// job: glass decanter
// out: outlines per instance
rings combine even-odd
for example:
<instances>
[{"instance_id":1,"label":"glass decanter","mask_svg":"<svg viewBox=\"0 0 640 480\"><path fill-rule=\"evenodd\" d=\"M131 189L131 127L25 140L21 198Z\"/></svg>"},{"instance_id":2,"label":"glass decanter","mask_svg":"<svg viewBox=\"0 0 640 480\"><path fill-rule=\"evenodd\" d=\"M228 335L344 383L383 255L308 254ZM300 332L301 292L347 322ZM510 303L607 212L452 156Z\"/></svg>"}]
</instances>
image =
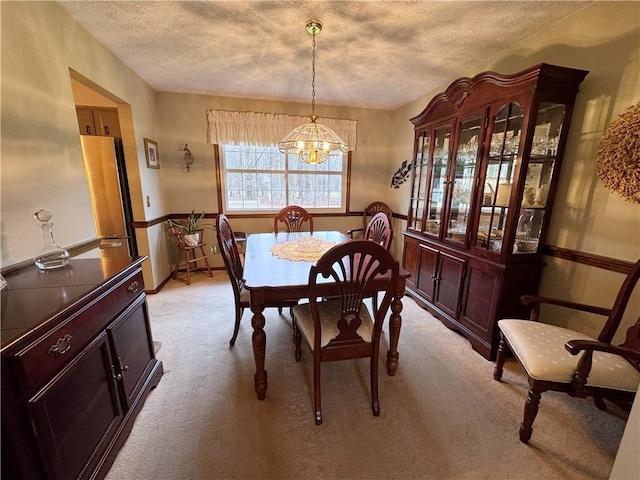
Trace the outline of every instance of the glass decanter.
<instances>
[{"instance_id":1,"label":"glass decanter","mask_svg":"<svg viewBox=\"0 0 640 480\"><path fill-rule=\"evenodd\" d=\"M50 221L53 213L42 209L34 213L34 218L40 222L40 227L42 232L43 248L34 256L34 261L37 267L42 270L48 270L68 266L70 255L68 251L58 246L55 242L52 229L53 225Z\"/></svg>"}]
</instances>

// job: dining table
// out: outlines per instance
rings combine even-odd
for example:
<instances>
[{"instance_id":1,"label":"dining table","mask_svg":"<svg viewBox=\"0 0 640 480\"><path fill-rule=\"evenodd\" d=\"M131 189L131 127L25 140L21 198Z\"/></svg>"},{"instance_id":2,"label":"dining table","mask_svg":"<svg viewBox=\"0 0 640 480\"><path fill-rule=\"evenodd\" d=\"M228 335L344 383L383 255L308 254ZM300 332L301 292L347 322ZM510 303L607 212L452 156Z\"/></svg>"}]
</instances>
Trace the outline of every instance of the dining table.
<instances>
[{"instance_id":1,"label":"dining table","mask_svg":"<svg viewBox=\"0 0 640 480\"><path fill-rule=\"evenodd\" d=\"M267 371L265 367L266 342L264 309L266 305L272 305L286 301L299 301L309 297L309 275L311 267L324 252L336 244L352 240L349 236L337 231L317 231L312 233L301 232L257 233L248 235L246 247L243 272L244 286L250 293L250 306L252 313L252 345L256 370L254 376L254 386L259 400L264 400L268 386ZM387 371L390 376L394 376L398 366L399 355L397 348L401 326L402 299L405 289L405 281L411 274L400 266L400 273L391 304L389 320L389 349L387 353ZM319 287L323 298L339 296L338 286L330 279L325 279ZM369 293L374 293L384 288L384 279L380 278L380 282L372 281Z\"/></svg>"}]
</instances>

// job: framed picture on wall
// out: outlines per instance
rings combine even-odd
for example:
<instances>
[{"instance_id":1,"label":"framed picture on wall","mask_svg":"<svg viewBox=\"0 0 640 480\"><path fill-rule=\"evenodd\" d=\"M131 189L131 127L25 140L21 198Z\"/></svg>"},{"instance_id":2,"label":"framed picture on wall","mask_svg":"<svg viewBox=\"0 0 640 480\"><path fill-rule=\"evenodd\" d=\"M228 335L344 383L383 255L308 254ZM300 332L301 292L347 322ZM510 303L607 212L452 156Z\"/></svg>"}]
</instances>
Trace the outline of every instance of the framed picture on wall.
<instances>
[{"instance_id":1,"label":"framed picture on wall","mask_svg":"<svg viewBox=\"0 0 640 480\"><path fill-rule=\"evenodd\" d=\"M158 144L154 141L144 137L144 144L146 160L147 167L156 169L160 168L159 163Z\"/></svg>"}]
</instances>

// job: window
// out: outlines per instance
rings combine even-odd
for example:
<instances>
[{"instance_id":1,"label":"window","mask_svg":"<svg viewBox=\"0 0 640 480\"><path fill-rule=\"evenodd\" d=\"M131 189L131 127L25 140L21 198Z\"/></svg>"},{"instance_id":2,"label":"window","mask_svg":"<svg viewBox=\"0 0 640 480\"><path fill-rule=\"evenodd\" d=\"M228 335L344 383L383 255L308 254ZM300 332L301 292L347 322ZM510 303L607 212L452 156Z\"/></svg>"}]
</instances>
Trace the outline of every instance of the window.
<instances>
[{"instance_id":1,"label":"window","mask_svg":"<svg viewBox=\"0 0 640 480\"><path fill-rule=\"evenodd\" d=\"M297 157L281 153L276 146L240 145L220 145L223 192L226 211L278 211L287 205L299 205L309 210L324 211L344 210L346 201L347 155L331 155L325 163L317 165L310 165L303 162Z\"/></svg>"}]
</instances>

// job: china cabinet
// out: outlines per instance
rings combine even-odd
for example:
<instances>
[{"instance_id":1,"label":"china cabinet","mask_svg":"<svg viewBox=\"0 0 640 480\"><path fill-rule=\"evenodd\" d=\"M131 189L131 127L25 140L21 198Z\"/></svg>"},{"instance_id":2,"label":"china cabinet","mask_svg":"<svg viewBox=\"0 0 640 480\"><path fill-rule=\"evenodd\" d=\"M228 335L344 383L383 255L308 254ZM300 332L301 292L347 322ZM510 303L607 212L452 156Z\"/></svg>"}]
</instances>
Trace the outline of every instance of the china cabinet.
<instances>
[{"instance_id":1,"label":"china cabinet","mask_svg":"<svg viewBox=\"0 0 640 480\"><path fill-rule=\"evenodd\" d=\"M431 100L422 113L411 119L415 127L414 162L407 229L404 234L403 266L413 274L407 282L407 292L450 327L462 332L470 341L474 349L489 360L495 357L497 345L496 323L499 318L528 315L528 310L518 301L521 294L536 294L542 269L542 249L546 237L575 98L580 84L588 72L546 64L540 64L510 76L487 71L472 78L460 78Z\"/></svg>"},{"instance_id":2,"label":"china cabinet","mask_svg":"<svg viewBox=\"0 0 640 480\"><path fill-rule=\"evenodd\" d=\"M6 276L7 286L2 293L2 349L2 478L21 479L103 479L126 438L151 389L157 386L163 372L162 363L155 357L141 267L144 257L106 259L71 259L67 266L44 272L33 266Z\"/></svg>"}]
</instances>

